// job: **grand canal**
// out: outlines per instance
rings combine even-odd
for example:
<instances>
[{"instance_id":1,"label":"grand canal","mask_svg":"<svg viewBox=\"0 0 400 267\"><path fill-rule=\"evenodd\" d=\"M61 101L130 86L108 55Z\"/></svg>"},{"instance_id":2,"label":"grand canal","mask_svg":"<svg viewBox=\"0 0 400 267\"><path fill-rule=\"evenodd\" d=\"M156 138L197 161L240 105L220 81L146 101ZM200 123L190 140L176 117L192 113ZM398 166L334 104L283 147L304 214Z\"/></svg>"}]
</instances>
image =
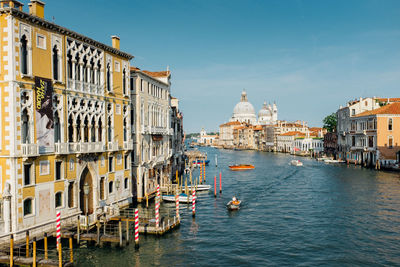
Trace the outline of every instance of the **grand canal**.
<instances>
[{"instance_id":1,"label":"grand canal","mask_svg":"<svg viewBox=\"0 0 400 267\"><path fill-rule=\"evenodd\" d=\"M200 148L206 151L211 162L207 169L207 183L212 184L212 177L222 171L223 193L216 198L210 193L199 194L196 219L193 220L189 209L182 210L182 223L180 229L160 238L140 236L140 249L135 251L133 244L123 249L113 248L91 248L78 250L76 256L78 266L257 266L280 266L284 265L321 266L387 266L400 265L400 175L396 173L379 172L352 166L332 166L310 159L300 158L304 163L304 167L295 167L288 164L292 157L287 155L249 151L235 151ZM245 203L239 212L227 212L225 205L235 193ZM250 163L256 166L256 170L244 172L232 172L226 167L233 163ZM163 204L164 212L173 212L173 207ZM214 154L218 154L218 167L215 167Z\"/></svg>"}]
</instances>

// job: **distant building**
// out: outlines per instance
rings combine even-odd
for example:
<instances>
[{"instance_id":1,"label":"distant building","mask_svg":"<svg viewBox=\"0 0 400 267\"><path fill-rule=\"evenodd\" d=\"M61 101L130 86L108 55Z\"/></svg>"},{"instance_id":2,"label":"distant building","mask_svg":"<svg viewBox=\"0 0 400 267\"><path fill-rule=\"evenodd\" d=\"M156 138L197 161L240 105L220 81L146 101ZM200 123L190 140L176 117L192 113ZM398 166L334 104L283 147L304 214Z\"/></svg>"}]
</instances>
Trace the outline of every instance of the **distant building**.
<instances>
[{"instance_id":1,"label":"distant building","mask_svg":"<svg viewBox=\"0 0 400 267\"><path fill-rule=\"evenodd\" d=\"M337 148L337 133L335 132L329 132L324 135L324 153L329 156L332 156L336 158Z\"/></svg>"},{"instance_id":2,"label":"distant building","mask_svg":"<svg viewBox=\"0 0 400 267\"><path fill-rule=\"evenodd\" d=\"M207 135L207 134L203 127L200 133L200 138L198 139L198 143L202 145L208 146L212 146L216 144L216 142L215 141L217 137L218 139L218 135Z\"/></svg>"}]
</instances>

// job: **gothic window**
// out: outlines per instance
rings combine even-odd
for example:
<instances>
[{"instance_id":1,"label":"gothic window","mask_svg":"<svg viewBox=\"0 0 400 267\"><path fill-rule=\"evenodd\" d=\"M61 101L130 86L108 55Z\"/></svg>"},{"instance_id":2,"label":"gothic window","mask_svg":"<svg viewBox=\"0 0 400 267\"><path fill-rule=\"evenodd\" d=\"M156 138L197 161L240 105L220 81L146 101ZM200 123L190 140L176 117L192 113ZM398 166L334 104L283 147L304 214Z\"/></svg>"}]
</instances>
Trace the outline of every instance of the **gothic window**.
<instances>
[{"instance_id":1,"label":"gothic window","mask_svg":"<svg viewBox=\"0 0 400 267\"><path fill-rule=\"evenodd\" d=\"M58 51L57 46L54 46L53 51L52 49L53 56L52 54L53 62L53 79L55 80L59 80L59 68Z\"/></svg>"},{"instance_id":2,"label":"gothic window","mask_svg":"<svg viewBox=\"0 0 400 267\"><path fill-rule=\"evenodd\" d=\"M83 123L84 131L84 142L89 142L89 127L88 123L89 123L87 115L84 120L84 125Z\"/></svg>"},{"instance_id":3,"label":"gothic window","mask_svg":"<svg viewBox=\"0 0 400 267\"><path fill-rule=\"evenodd\" d=\"M123 73L123 94L126 95L127 94L126 89L126 71L124 68Z\"/></svg>"},{"instance_id":4,"label":"gothic window","mask_svg":"<svg viewBox=\"0 0 400 267\"><path fill-rule=\"evenodd\" d=\"M91 123L91 140L89 141L93 142L96 142L95 133L95 120L93 116Z\"/></svg>"},{"instance_id":5,"label":"gothic window","mask_svg":"<svg viewBox=\"0 0 400 267\"><path fill-rule=\"evenodd\" d=\"M99 118L98 125L98 142L102 142L102 123L101 118Z\"/></svg>"},{"instance_id":6,"label":"gothic window","mask_svg":"<svg viewBox=\"0 0 400 267\"><path fill-rule=\"evenodd\" d=\"M74 143L73 136L73 119L71 114L68 119L68 142L72 143L73 141Z\"/></svg>"},{"instance_id":7,"label":"gothic window","mask_svg":"<svg viewBox=\"0 0 400 267\"><path fill-rule=\"evenodd\" d=\"M111 142L112 140L112 126L111 115L110 117L109 115L107 124L108 134L108 142Z\"/></svg>"},{"instance_id":8,"label":"gothic window","mask_svg":"<svg viewBox=\"0 0 400 267\"><path fill-rule=\"evenodd\" d=\"M25 144L29 144L30 142L30 136L29 132L30 132L29 126L30 120L27 110L28 109L24 109L22 113L22 133L22 143Z\"/></svg>"},{"instance_id":9,"label":"gothic window","mask_svg":"<svg viewBox=\"0 0 400 267\"><path fill-rule=\"evenodd\" d=\"M67 64L68 78L72 79L72 55L69 53L67 56L68 60L67 58Z\"/></svg>"},{"instance_id":10,"label":"gothic window","mask_svg":"<svg viewBox=\"0 0 400 267\"><path fill-rule=\"evenodd\" d=\"M87 69L88 71L87 64L88 63L87 60L85 56L83 59L83 81L86 82L88 81L88 76Z\"/></svg>"},{"instance_id":11,"label":"gothic window","mask_svg":"<svg viewBox=\"0 0 400 267\"><path fill-rule=\"evenodd\" d=\"M21 73L24 74L28 74L28 52L27 45L28 41L25 35L23 35L21 39Z\"/></svg>"},{"instance_id":12,"label":"gothic window","mask_svg":"<svg viewBox=\"0 0 400 267\"><path fill-rule=\"evenodd\" d=\"M76 123L76 142L80 142L81 140L81 131L80 133L81 121L80 116L78 116Z\"/></svg>"},{"instance_id":13,"label":"gothic window","mask_svg":"<svg viewBox=\"0 0 400 267\"><path fill-rule=\"evenodd\" d=\"M79 81L81 80L80 69L80 63L79 65L80 60L79 56L77 53L75 60L76 60L75 63L76 61L75 68L75 80L79 80Z\"/></svg>"},{"instance_id":14,"label":"gothic window","mask_svg":"<svg viewBox=\"0 0 400 267\"><path fill-rule=\"evenodd\" d=\"M101 83L100 78L101 78L100 74L101 76L101 64L99 61L97 64L98 69L97 74L97 84L100 85Z\"/></svg>"},{"instance_id":15,"label":"gothic window","mask_svg":"<svg viewBox=\"0 0 400 267\"><path fill-rule=\"evenodd\" d=\"M107 71L106 75L107 83L107 91L110 92L111 90L111 79L110 81L111 77L110 64L107 64Z\"/></svg>"},{"instance_id":16,"label":"gothic window","mask_svg":"<svg viewBox=\"0 0 400 267\"><path fill-rule=\"evenodd\" d=\"M123 122L123 140L126 141L127 141L127 126L126 119L124 119Z\"/></svg>"},{"instance_id":17,"label":"gothic window","mask_svg":"<svg viewBox=\"0 0 400 267\"><path fill-rule=\"evenodd\" d=\"M56 111L54 115L54 139L55 143L57 143L61 141L61 137L60 120L59 115L57 111Z\"/></svg>"},{"instance_id":18,"label":"gothic window","mask_svg":"<svg viewBox=\"0 0 400 267\"><path fill-rule=\"evenodd\" d=\"M93 59L91 59L90 64L89 75L90 79L90 83L94 84L94 64Z\"/></svg>"},{"instance_id":19,"label":"gothic window","mask_svg":"<svg viewBox=\"0 0 400 267\"><path fill-rule=\"evenodd\" d=\"M388 142L389 148L393 148L393 137L391 136L388 137Z\"/></svg>"}]
</instances>

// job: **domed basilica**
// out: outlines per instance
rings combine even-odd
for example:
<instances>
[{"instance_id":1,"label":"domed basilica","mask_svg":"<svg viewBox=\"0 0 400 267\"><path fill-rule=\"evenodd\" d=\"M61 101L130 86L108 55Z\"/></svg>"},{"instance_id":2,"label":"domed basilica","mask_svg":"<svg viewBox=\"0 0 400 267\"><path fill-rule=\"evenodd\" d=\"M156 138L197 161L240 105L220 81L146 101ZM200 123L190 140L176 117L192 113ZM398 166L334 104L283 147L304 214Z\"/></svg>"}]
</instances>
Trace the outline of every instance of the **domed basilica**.
<instances>
[{"instance_id":1,"label":"domed basilica","mask_svg":"<svg viewBox=\"0 0 400 267\"><path fill-rule=\"evenodd\" d=\"M278 112L276 104L274 102L273 106L269 105L265 102L261 109L258 113L258 121L257 119L253 105L249 101L248 103L247 94L244 89L241 95L241 101L234 107L233 114L230 121L235 121L244 122L253 125L267 125L276 123L277 119L277 114Z\"/></svg>"}]
</instances>

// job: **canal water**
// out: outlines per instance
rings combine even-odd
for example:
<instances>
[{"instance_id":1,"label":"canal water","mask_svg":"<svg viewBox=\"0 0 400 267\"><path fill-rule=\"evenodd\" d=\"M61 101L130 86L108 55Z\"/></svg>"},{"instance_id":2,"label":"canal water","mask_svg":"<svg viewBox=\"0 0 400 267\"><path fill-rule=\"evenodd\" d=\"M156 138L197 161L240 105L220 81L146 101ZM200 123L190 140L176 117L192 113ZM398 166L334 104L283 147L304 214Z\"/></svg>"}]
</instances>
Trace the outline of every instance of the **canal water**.
<instances>
[{"instance_id":1,"label":"canal water","mask_svg":"<svg viewBox=\"0 0 400 267\"><path fill-rule=\"evenodd\" d=\"M76 256L78 266L292 266L400 266L400 174L375 171L354 166L330 165L305 158L298 158L305 163L303 167L296 167L288 164L294 158L288 155L250 151L219 150L212 148L199 148L206 151L211 162L206 171L208 184L213 184L213 176L222 172L222 194L215 199L212 193L201 193L198 198L197 213L194 221L191 216L190 208L182 209L182 223L179 229L160 238L140 236L140 249L136 252L133 245L122 249L114 248L97 248L79 249ZM243 206L238 212L228 212L225 205L234 194L242 200ZM236 163L250 163L256 166L255 170L240 172L233 172L228 169L228 165ZM162 204L163 213L174 213L172 205ZM218 157L218 167L215 167L215 153Z\"/></svg>"}]
</instances>

